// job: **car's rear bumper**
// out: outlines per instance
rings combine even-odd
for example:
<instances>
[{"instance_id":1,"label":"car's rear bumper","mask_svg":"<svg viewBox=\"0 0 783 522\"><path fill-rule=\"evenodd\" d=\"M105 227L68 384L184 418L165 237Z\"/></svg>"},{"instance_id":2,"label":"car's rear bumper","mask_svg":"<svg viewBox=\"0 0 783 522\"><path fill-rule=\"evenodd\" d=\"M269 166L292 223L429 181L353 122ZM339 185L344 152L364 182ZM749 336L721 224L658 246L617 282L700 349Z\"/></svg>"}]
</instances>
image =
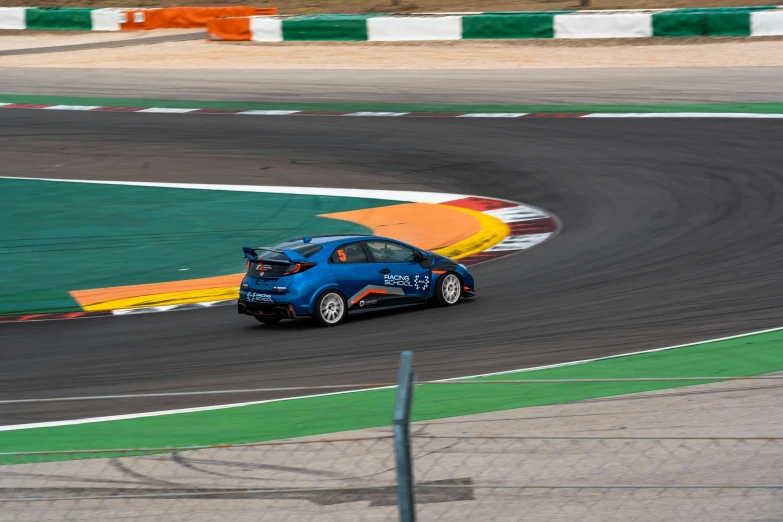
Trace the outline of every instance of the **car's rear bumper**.
<instances>
[{"instance_id":1,"label":"car's rear bumper","mask_svg":"<svg viewBox=\"0 0 783 522\"><path fill-rule=\"evenodd\" d=\"M258 316L275 316L284 319L295 319L297 315L294 309L293 305L285 303L261 303L242 300L238 300L238 314Z\"/></svg>"}]
</instances>

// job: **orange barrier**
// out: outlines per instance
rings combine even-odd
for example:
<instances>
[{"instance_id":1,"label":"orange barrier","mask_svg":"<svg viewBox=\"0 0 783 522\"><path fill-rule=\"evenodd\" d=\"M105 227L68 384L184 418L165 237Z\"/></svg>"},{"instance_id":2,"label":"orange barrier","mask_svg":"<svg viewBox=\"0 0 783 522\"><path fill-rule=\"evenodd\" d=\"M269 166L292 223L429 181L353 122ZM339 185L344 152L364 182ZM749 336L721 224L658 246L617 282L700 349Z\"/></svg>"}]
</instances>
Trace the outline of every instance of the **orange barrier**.
<instances>
[{"instance_id":1,"label":"orange barrier","mask_svg":"<svg viewBox=\"0 0 783 522\"><path fill-rule=\"evenodd\" d=\"M153 10L151 9L134 9L132 10L123 10L120 14L120 30L126 31L127 30L144 30L145 26L146 14Z\"/></svg>"},{"instance_id":2,"label":"orange barrier","mask_svg":"<svg viewBox=\"0 0 783 522\"><path fill-rule=\"evenodd\" d=\"M209 21L219 17L244 17L262 15L276 15L278 10L274 7L260 8L249 6L228 6L224 7L179 7L152 9L145 9L123 10L125 22L120 24L121 30L145 30L169 28L202 28L207 27Z\"/></svg>"},{"instance_id":3,"label":"orange barrier","mask_svg":"<svg viewBox=\"0 0 783 522\"><path fill-rule=\"evenodd\" d=\"M252 34L250 28L250 18L213 18L208 21L207 30L207 40L214 40L241 41L248 41L252 40Z\"/></svg>"}]
</instances>

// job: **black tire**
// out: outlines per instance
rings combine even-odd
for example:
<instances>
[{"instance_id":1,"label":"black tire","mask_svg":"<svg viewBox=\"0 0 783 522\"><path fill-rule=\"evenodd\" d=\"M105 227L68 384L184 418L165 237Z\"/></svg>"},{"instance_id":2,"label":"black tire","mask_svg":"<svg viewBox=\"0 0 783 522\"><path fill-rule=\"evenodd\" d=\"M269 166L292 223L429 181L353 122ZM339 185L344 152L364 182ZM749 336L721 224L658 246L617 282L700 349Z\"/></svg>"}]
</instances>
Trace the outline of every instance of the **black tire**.
<instances>
[{"instance_id":1,"label":"black tire","mask_svg":"<svg viewBox=\"0 0 783 522\"><path fill-rule=\"evenodd\" d=\"M327 290L319 296L316 302L315 308L313 312L313 317L317 324L326 327L336 326L344 321L347 314L347 303L345 297L338 290Z\"/></svg>"},{"instance_id":2,"label":"black tire","mask_svg":"<svg viewBox=\"0 0 783 522\"><path fill-rule=\"evenodd\" d=\"M256 320L264 324L269 325L278 324L281 320L281 318L277 316L273 316L269 315L271 316L254 316Z\"/></svg>"},{"instance_id":3,"label":"black tire","mask_svg":"<svg viewBox=\"0 0 783 522\"><path fill-rule=\"evenodd\" d=\"M456 273L452 272L446 272L437 281L434 291L434 301L439 306L452 306L458 302L462 294L462 281Z\"/></svg>"}]
</instances>

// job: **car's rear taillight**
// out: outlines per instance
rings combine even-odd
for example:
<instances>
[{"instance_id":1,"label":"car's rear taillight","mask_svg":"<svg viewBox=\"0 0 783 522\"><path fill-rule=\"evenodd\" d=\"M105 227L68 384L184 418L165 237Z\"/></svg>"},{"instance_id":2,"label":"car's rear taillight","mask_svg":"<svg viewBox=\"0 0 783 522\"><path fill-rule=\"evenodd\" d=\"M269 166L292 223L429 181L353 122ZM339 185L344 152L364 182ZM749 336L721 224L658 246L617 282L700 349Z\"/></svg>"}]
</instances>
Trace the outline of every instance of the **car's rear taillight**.
<instances>
[{"instance_id":1,"label":"car's rear taillight","mask_svg":"<svg viewBox=\"0 0 783 522\"><path fill-rule=\"evenodd\" d=\"M315 266L315 263L305 262L301 262L295 263L290 264L283 275L292 275L298 273L303 272Z\"/></svg>"}]
</instances>

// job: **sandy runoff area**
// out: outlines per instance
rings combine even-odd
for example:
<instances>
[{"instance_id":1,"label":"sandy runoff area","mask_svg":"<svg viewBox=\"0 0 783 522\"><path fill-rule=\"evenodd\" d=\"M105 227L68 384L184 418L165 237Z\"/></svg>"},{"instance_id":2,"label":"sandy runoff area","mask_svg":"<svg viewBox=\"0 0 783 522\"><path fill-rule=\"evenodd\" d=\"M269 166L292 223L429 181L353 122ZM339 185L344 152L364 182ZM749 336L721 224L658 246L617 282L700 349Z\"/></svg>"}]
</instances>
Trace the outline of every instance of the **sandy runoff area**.
<instances>
[{"instance_id":1,"label":"sandy runoff area","mask_svg":"<svg viewBox=\"0 0 783 522\"><path fill-rule=\"evenodd\" d=\"M0 67L159 68L272 69L496 69L618 67L668 67L783 66L783 40L776 38L713 38L621 40L536 40L421 42L306 42L267 44L248 42L208 42L204 40L186 41L51 53L0 56ZM121 33L78 34L71 36L40 34L9 36L6 31L0 38L0 50L101 42L124 37ZM157 36L158 32L146 32L126 37L133 39L143 36Z\"/></svg>"}]
</instances>

